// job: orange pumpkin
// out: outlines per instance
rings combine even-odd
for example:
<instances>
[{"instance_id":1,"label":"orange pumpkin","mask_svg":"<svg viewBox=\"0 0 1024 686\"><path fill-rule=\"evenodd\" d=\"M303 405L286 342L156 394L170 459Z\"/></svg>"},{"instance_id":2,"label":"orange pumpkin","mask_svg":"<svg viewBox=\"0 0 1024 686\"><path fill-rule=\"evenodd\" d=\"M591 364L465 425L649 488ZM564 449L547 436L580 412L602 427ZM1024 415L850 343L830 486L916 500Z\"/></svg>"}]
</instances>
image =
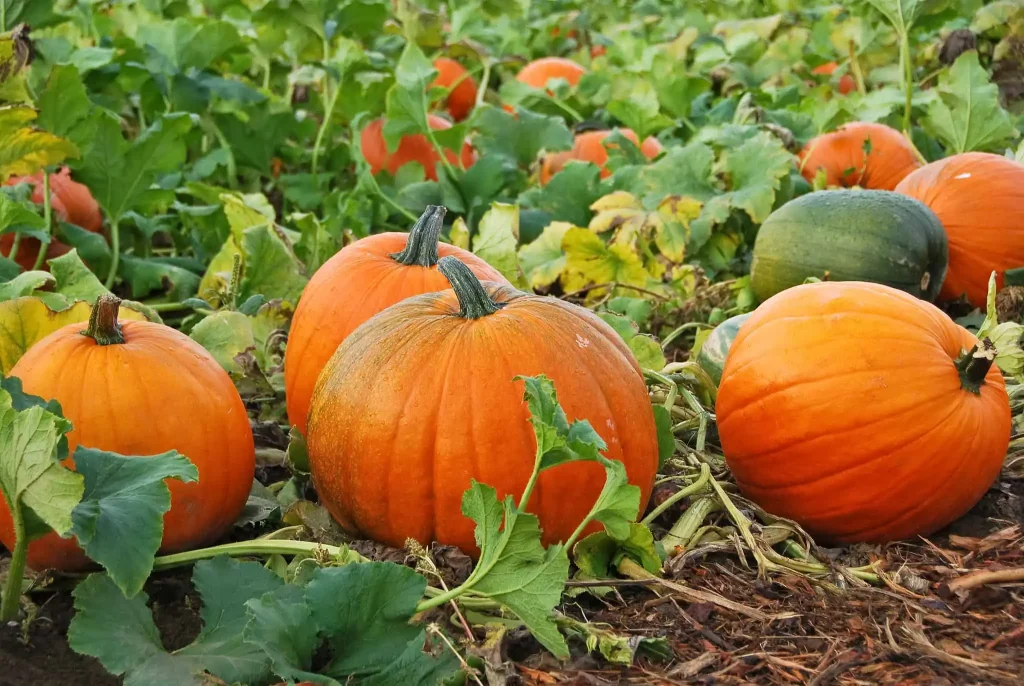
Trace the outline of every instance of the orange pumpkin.
<instances>
[{"instance_id":1,"label":"orange pumpkin","mask_svg":"<svg viewBox=\"0 0 1024 686\"><path fill-rule=\"evenodd\" d=\"M984 308L991 273L1024 266L1024 165L999 155L973 152L955 155L929 164L909 175L897 186L896 191L914 198L927 205L941 221L947 233L949 248L949 263L947 275L939 295L940 300L955 300L965 294L972 305Z\"/></svg>"},{"instance_id":2,"label":"orange pumpkin","mask_svg":"<svg viewBox=\"0 0 1024 686\"><path fill-rule=\"evenodd\" d=\"M51 208L54 216L61 221L71 223L93 232L101 232L103 220L98 204L86 186L71 179L69 169L65 167L50 175L51 197ZM40 240L29 237L23 237L19 245L16 261L23 269L29 270L34 267L40 246ZM43 172L34 175L9 178L4 185L10 186L25 182L33 186L32 201L41 205L44 201ZM46 260L68 253L71 248L65 244L52 239L47 248ZM5 234L0 237L0 252L5 256L9 256L16 234Z\"/></svg>"},{"instance_id":3,"label":"orange pumpkin","mask_svg":"<svg viewBox=\"0 0 1024 686\"><path fill-rule=\"evenodd\" d=\"M362 130L360 141L360 149L374 175L385 169L393 175L404 165L411 162L416 162L423 166L426 179L437 180L436 166L440 159L434 147L423 134L411 134L402 137L396 150L388 151L383 134L385 118L380 118L373 121ZM444 150L445 156L452 165L468 168L475 162L475 154L467 140L462 147L461 154L457 157L452 150ZM430 114L428 118L428 124L432 130L443 130L451 127L451 123L441 117Z\"/></svg>"},{"instance_id":4,"label":"orange pumpkin","mask_svg":"<svg viewBox=\"0 0 1024 686\"><path fill-rule=\"evenodd\" d=\"M993 350L970 354L978 340L930 303L884 285L856 282L822 282L789 288L763 303L741 327L726 360L716 406L719 433L726 460L742 492L767 511L798 521L812 534L834 542L884 542L932 533L967 512L981 497L1000 472L1010 438L1010 409L1002 375L992 363Z\"/></svg>"},{"instance_id":5,"label":"orange pumpkin","mask_svg":"<svg viewBox=\"0 0 1024 686\"><path fill-rule=\"evenodd\" d=\"M444 257L438 265L455 289L408 299L375 316L349 336L333 356L318 381L309 416L308 448L312 476L322 503L346 529L398 547L409 537L425 543L435 540L477 553L472 521L461 513L461 500L472 479L495 487L499 498L521 495L533 468L536 443L519 376L548 375L568 418L587 418L608 445L606 456L624 463L630 482L640 487L644 506L650 494L658 462L658 444L648 393L639 368L628 348L610 327L590 311L558 299L521 293L504 284L483 284L455 257ZM604 469L597 463L568 463L541 473L527 508L539 517L545 544L567 540L594 504L605 482Z\"/></svg>"},{"instance_id":6,"label":"orange pumpkin","mask_svg":"<svg viewBox=\"0 0 1024 686\"><path fill-rule=\"evenodd\" d=\"M337 253L318 270L305 289L293 317L285 355L286 402L289 421L305 434L310 401L318 376L339 345L361 324L381 311L411 296L446 289L449 282L436 270L439 257L454 255L465 262L482 279L507 283L502 274L473 254L451 245L438 243L446 208L439 206L429 206L409 233L391 232L373 235L354 242Z\"/></svg>"},{"instance_id":7,"label":"orange pumpkin","mask_svg":"<svg viewBox=\"0 0 1024 686\"><path fill-rule=\"evenodd\" d=\"M603 140L613 131L590 131L576 135L572 150L556 152L545 156L542 161L540 175L541 184L546 184L552 176L563 169L571 160L579 160L592 163L599 166L601 178L607 178L612 172L605 167L609 156ZM661 143L655 138L649 135L640 145L637 135L630 128L617 129L627 138L637 145L644 156L651 160L663 151Z\"/></svg>"},{"instance_id":8,"label":"orange pumpkin","mask_svg":"<svg viewBox=\"0 0 1024 686\"><path fill-rule=\"evenodd\" d=\"M448 93L445 103L448 112L455 121L461 121L467 117L474 107L477 99L477 85L466 69L458 62L449 58L441 57L434 60L433 65L438 71L438 75L430 85L431 89L435 87L448 89Z\"/></svg>"},{"instance_id":9,"label":"orange pumpkin","mask_svg":"<svg viewBox=\"0 0 1024 686\"><path fill-rule=\"evenodd\" d=\"M163 552L168 553L209 544L227 532L244 507L254 476L254 441L245 408L230 378L206 350L176 329L152 322L117 320L120 300L113 296L100 296L85 332L81 323L63 327L32 346L11 370L11 375L20 378L26 393L58 401L74 428L67 436L71 453L78 445L144 457L174 449L187 456L198 468L200 481L186 484L170 479L171 507L164 518ZM29 544L28 564L35 569L81 570L90 564L74 538L64 539L52 532ZM0 498L0 541L10 549L14 543L13 523L5 501Z\"/></svg>"},{"instance_id":10,"label":"orange pumpkin","mask_svg":"<svg viewBox=\"0 0 1024 686\"><path fill-rule=\"evenodd\" d=\"M812 184L819 170L824 170L828 186L848 187L859 186L867 189L893 190L902 179L922 165L915 150L901 132L881 124L860 122L844 125L834 132L821 135L811 140L800 153L801 173Z\"/></svg>"},{"instance_id":11,"label":"orange pumpkin","mask_svg":"<svg viewBox=\"0 0 1024 686\"><path fill-rule=\"evenodd\" d=\"M533 61L524 66L516 76L517 80L536 89L545 89L549 80L558 79L564 79L571 86L575 87L586 72L585 68L569 59L557 57L545 57Z\"/></svg>"},{"instance_id":12,"label":"orange pumpkin","mask_svg":"<svg viewBox=\"0 0 1024 686\"><path fill-rule=\"evenodd\" d=\"M849 74L845 74L840 77L837 86L838 92L842 95L846 95L855 90L856 86L855 79ZM835 62L828 62L812 69L811 74L821 76L832 76L839 65Z\"/></svg>"}]
</instances>

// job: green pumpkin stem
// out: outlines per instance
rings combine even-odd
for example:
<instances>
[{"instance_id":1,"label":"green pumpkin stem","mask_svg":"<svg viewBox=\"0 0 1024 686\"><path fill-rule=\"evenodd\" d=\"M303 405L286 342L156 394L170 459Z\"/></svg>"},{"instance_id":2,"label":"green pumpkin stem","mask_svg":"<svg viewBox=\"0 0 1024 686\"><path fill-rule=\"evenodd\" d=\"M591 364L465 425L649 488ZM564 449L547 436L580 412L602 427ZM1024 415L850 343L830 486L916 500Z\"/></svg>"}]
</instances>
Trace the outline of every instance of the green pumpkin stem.
<instances>
[{"instance_id":1,"label":"green pumpkin stem","mask_svg":"<svg viewBox=\"0 0 1024 686\"><path fill-rule=\"evenodd\" d=\"M439 261L438 244L444 218L447 210L444 206L428 205L421 216L410 230L406 247L400 252L389 255L392 259L406 266L416 265L426 267L434 267Z\"/></svg>"},{"instance_id":2,"label":"green pumpkin stem","mask_svg":"<svg viewBox=\"0 0 1024 686\"><path fill-rule=\"evenodd\" d=\"M121 327L118 322L119 307L122 300L110 293L99 297L93 307L89 321L88 328L80 333L93 339L100 346L125 343Z\"/></svg>"},{"instance_id":3,"label":"green pumpkin stem","mask_svg":"<svg viewBox=\"0 0 1024 686\"><path fill-rule=\"evenodd\" d=\"M446 256L438 261L438 269L448 280L460 304L460 311L458 316L469 319L478 319L493 314L503 307L504 303L497 303L490 298L480 281L465 264L453 256Z\"/></svg>"},{"instance_id":4,"label":"green pumpkin stem","mask_svg":"<svg viewBox=\"0 0 1024 686\"><path fill-rule=\"evenodd\" d=\"M961 379L961 388L976 395L980 394L981 387L985 382L985 378L994 363L997 351L990 339L984 338L976 345L972 347L970 351L962 352L955 364Z\"/></svg>"}]
</instances>

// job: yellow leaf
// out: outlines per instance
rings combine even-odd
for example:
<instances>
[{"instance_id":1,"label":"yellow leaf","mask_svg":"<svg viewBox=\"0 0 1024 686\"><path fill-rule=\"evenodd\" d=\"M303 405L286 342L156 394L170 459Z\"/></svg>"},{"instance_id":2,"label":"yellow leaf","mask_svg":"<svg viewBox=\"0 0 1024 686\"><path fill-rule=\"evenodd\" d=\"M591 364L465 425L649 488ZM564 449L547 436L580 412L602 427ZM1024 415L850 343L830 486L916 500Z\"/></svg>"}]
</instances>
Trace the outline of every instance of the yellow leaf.
<instances>
[{"instance_id":1,"label":"yellow leaf","mask_svg":"<svg viewBox=\"0 0 1024 686\"><path fill-rule=\"evenodd\" d=\"M6 376L24 353L33 345L51 333L69 324L87 322L91 311L90 305L84 301L78 301L66 309L58 311L51 310L39 297L26 296L0 303L0 370ZM145 317L136 311L122 306L119 319L144 321Z\"/></svg>"},{"instance_id":2,"label":"yellow leaf","mask_svg":"<svg viewBox=\"0 0 1024 686\"><path fill-rule=\"evenodd\" d=\"M646 287L650 279L649 273L645 270L640 257L633 246L620 244L606 245L600 237L588 230L574 227L568 230L563 239L562 246L567 258L565 271L563 275L563 287L566 292L574 292L593 285L617 284Z\"/></svg>"},{"instance_id":3,"label":"yellow leaf","mask_svg":"<svg viewBox=\"0 0 1024 686\"><path fill-rule=\"evenodd\" d=\"M26 106L0 106L0 182L12 176L34 174L46 166L59 163L70 157L79 157L79 151L73 143L49 133L27 125L38 117L36 111Z\"/></svg>"},{"instance_id":4,"label":"yellow leaf","mask_svg":"<svg viewBox=\"0 0 1024 686\"><path fill-rule=\"evenodd\" d=\"M520 265L529 281L531 287L535 289L542 288L550 285L559 279L566 264L567 259L562 248L562 243L565 235L573 226L567 222L551 222L534 241L520 248L518 255Z\"/></svg>"},{"instance_id":5,"label":"yellow leaf","mask_svg":"<svg viewBox=\"0 0 1024 686\"><path fill-rule=\"evenodd\" d=\"M221 296L227 292L232 275L235 255L241 253L233 233L232 233L212 260L200 282L198 289L197 296L205 300L215 307L219 307L221 303Z\"/></svg>"},{"instance_id":6,"label":"yellow leaf","mask_svg":"<svg viewBox=\"0 0 1024 686\"><path fill-rule=\"evenodd\" d=\"M450 239L452 244L465 250L469 250L470 244L468 227L463 217L456 218L450 231Z\"/></svg>"},{"instance_id":7,"label":"yellow leaf","mask_svg":"<svg viewBox=\"0 0 1024 686\"><path fill-rule=\"evenodd\" d=\"M628 192L620 190L604 196L595 201L589 208L595 212L602 212L610 210L629 209L640 209L641 205L635 196Z\"/></svg>"}]
</instances>

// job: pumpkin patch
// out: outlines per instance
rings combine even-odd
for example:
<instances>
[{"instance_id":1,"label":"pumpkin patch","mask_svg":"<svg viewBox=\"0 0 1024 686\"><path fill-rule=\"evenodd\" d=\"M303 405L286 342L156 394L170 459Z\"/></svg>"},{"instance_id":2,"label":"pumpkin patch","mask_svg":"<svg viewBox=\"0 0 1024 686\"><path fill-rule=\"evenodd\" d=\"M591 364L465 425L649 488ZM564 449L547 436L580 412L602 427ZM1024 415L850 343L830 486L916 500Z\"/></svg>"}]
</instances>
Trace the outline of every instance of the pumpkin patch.
<instances>
[{"instance_id":1,"label":"pumpkin patch","mask_svg":"<svg viewBox=\"0 0 1024 686\"><path fill-rule=\"evenodd\" d=\"M1021 647L1024 493L1024 11L1019 0L961 3L904 0L681 3L665 0L536 2L377 0L26 0L0 3L0 682L5 686L183 686L585 684L1017 684L1024 669Z\"/></svg>"}]
</instances>

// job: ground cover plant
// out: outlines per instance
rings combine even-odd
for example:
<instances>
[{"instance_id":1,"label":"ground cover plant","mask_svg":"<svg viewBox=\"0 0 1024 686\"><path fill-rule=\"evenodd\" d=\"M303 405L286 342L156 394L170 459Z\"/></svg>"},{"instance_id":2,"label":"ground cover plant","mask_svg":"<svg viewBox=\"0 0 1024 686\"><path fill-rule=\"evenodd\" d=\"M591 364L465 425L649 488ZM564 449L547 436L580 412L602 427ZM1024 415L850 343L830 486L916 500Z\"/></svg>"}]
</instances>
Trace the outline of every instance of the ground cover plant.
<instances>
[{"instance_id":1,"label":"ground cover plant","mask_svg":"<svg viewBox=\"0 0 1024 686\"><path fill-rule=\"evenodd\" d=\"M0 621L0 684L141 684L1018 683L1024 671L1024 8L1020 0L909 0L725 2L269 0L0 0Z\"/></svg>"}]
</instances>

